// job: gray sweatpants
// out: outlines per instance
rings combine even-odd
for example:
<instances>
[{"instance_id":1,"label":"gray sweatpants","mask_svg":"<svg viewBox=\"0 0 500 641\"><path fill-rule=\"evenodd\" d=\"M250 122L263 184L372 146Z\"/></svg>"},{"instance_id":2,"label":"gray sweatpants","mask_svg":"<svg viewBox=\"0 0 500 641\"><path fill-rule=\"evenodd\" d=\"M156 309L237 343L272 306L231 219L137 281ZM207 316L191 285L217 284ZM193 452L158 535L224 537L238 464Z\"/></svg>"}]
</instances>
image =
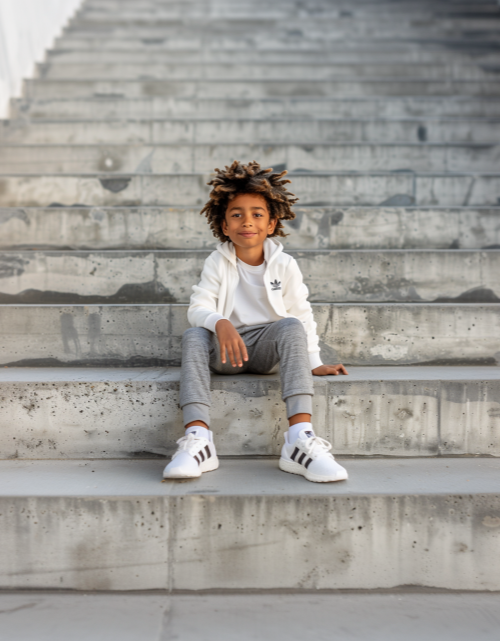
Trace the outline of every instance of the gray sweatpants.
<instances>
[{"instance_id":1,"label":"gray sweatpants","mask_svg":"<svg viewBox=\"0 0 500 641\"><path fill-rule=\"evenodd\" d=\"M180 405L183 411L184 425L199 419L210 426L209 408L211 404L210 385L210 372L221 374L231 374L244 373L267 374L275 372L279 367L281 379L282 397L286 404L288 418L299 413L312 414L313 380L308 355L306 334L302 322L295 318L287 318L268 324L241 327L237 330L246 345L249 359L240 367L233 367L229 361L222 365L220 354L220 348L216 334L204 328L191 328L185 331L182 338L182 360L180 390Z\"/></svg>"}]
</instances>

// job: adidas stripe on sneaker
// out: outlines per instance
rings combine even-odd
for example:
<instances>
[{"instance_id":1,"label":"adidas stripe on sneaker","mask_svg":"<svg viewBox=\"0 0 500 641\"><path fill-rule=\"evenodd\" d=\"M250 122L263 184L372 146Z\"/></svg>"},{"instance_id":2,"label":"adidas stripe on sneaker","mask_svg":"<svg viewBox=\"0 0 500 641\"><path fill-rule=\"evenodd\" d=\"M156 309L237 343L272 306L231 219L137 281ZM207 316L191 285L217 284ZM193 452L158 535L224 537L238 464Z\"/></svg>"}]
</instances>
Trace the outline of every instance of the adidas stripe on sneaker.
<instances>
[{"instance_id":1,"label":"adidas stripe on sneaker","mask_svg":"<svg viewBox=\"0 0 500 641\"><path fill-rule=\"evenodd\" d=\"M205 430L203 432L208 433L208 439L200 435L193 431L189 432L183 437L177 440L178 448L169 464L165 468L163 474L164 479L198 478L203 472L213 471L219 467L219 462L213 440L213 435L211 431Z\"/></svg>"},{"instance_id":2,"label":"adidas stripe on sneaker","mask_svg":"<svg viewBox=\"0 0 500 641\"><path fill-rule=\"evenodd\" d=\"M306 430L302 430L293 444L288 442L288 431L285 435L285 442L283 446L279 463L279 468L283 471L304 476L308 480L314 482L333 482L347 479L348 475L346 469L336 462L330 451L332 447L330 443L324 439L316 436Z\"/></svg>"}]
</instances>

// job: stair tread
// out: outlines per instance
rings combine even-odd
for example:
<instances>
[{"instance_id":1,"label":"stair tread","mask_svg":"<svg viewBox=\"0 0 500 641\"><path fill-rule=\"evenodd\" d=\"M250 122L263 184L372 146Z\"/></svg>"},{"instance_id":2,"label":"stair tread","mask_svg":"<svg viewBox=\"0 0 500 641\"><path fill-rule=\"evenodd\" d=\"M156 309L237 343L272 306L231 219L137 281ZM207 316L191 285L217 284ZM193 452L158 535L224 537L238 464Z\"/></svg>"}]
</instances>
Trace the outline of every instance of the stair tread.
<instances>
[{"instance_id":1,"label":"stair tread","mask_svg":"<svg viewBox=\"0 0 500 641\"><path fill-rule=\"evenodd\" d=\"M49 383L56 382L102 382L121 383L131 381L140 382L144 381L165 382L179 381L180 375L180 367L103 368L53 367L48 368L24 367L0 367L0 383L27 382ZM337 384L349 385L356 381L493 381L500 380L500 367L490 366L403 366L349 366L349 376L339 376L317 377L316 381L333 381ZM234 376L212 375L212 380L230 385L234 382L259 379L270 380L279 378L279 374L263 375L239 374Z\"/></svg>"},{"instance_id":2,"label":"stair tread","mask_svg":"<svg viewBox=\"0 0 500 641\"><path fill-rule=\"evenodd\" d=\"M0 606L5 613L2 624L6 638L28 641L87 641L93 638L119 639L123 641L158 641L158 630L164 630L168 619L168 639L191 641L210 638L222 641L253 641L257 639L295 640L307 638L313 640L332 638L334 630L341 630L344 636L359 641L386 641L391 638L409 641L438 638L442 641L468 641L473 638L483 641L498 641L498 613L500 606L500 595L496 593L439 592L418 587L389 590L383 593L338 592L324 594L316 590L303 593L235 593L231 590L216 594L169 594L164 591L151 594L56 593L38 590L0 594Z\"/></svg>"},{"instance_id":3,"label":"stair tread","mask_svg":"<svg viewBox=\"0 0 500 641\"><path fill-rule=\"evenodd\" d=\"M411 495L500 495L498 480L500 472L500 458L471 458L367 459L350 459L343 461L351 476L347 482L329 483L312 483L299 476L283 473L278 469L276 460L258 459L222 459L220 469L193 481L181 482L160 482L165 460L142 460L0 461L0 497L124 497L204 495L228 496L268 496L299 497L387 495L392 496Z\"/></svg>"}]
</instances>

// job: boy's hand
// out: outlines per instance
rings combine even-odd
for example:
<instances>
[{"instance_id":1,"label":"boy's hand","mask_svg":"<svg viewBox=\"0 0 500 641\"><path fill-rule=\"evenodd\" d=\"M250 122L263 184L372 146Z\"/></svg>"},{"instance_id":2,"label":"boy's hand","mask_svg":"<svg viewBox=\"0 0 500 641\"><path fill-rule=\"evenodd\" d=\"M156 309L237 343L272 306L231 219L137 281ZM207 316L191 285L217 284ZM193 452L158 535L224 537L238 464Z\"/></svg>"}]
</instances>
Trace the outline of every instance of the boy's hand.
<instances>
[{"instance_id":1,"label":"boy's hand","mask_svg":"<svg viewBox=\"0 0 500 641\"><path fill-rule=\"evenodd\" d=\"M348 375L346 368L341 364L337 365L322 365L312 370L312 374L317 376L336 375L341 374Z\"/></svg>"},{"instance_id":2,"label":"boy's hand","mask_svg":"<svg viewBox=\"0 0 500 641\"><path fill-rule=\"evenodd\" d=\"M216 322L215 330L219 341L221 360L224 365L226 362L226 349L230 360L233 367L243 367L243 361L248 361L247 349L243 340L231 322L225 319L222 319Z\"/></svg>"}]
</instances>

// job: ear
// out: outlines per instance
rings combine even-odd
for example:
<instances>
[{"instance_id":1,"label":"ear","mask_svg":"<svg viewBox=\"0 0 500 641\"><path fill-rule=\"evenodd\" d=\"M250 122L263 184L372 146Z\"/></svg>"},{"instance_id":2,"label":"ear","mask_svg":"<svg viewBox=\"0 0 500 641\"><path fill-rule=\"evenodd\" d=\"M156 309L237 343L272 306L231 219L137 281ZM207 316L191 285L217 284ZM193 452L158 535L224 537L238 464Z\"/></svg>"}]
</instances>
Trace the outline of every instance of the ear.
<instances>
[{"instance_id":1,"label":"ear","mask_svg":"<svg viewBox=\"0 0 500 641\"><path fill-rule=\"evenodd\" d=\"M269 224L268 227L268 235L270 235L274 233L278 220L277 218L270 218Z\"/></svg>"},{"instance_id":2,"label":"ear","mask_svg":"<svg viewBox=\"0 0 500 641\"><path fill-rule=\"evenodd\" d=\"M227 237L227 223L224 214L224 217L221 222L221 227L223 232Z\"/></svg>"}]
</instances>

